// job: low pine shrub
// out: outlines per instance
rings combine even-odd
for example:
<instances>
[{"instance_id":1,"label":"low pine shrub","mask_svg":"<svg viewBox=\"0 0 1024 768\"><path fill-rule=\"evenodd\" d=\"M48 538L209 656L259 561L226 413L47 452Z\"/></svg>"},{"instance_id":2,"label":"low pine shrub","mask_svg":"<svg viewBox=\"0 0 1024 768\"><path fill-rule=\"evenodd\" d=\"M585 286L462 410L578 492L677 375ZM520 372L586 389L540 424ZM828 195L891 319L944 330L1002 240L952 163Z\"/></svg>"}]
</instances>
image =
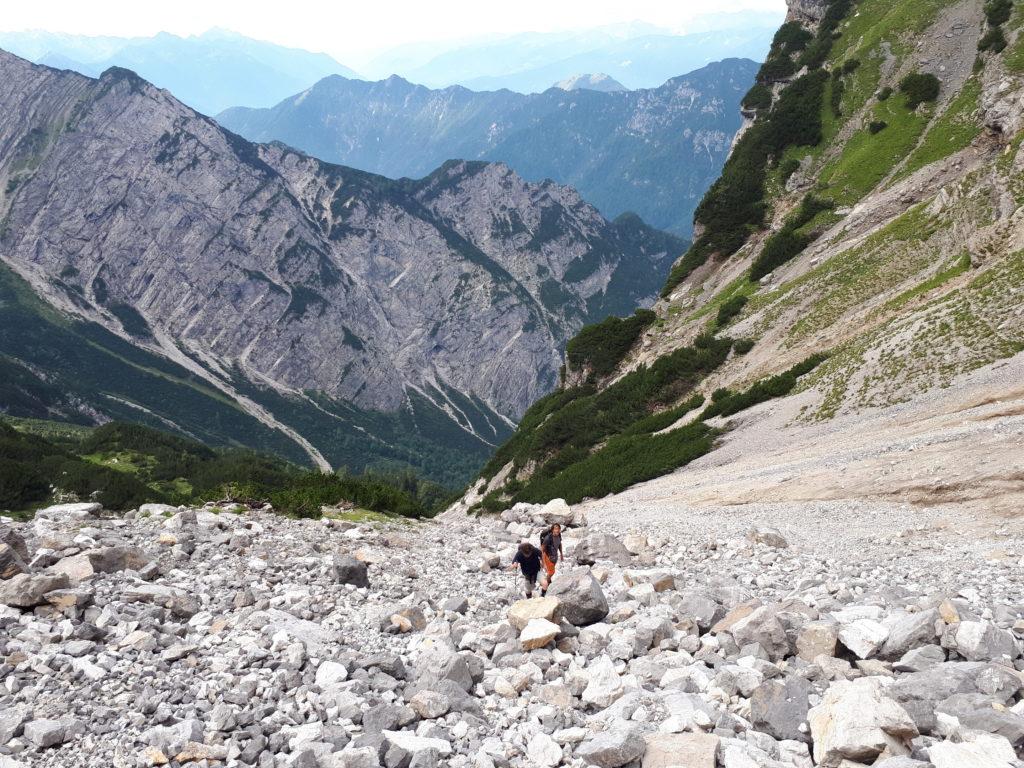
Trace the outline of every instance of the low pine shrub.
<instances>
[{"instance_id":1,"label":"low pine shrub","mask_svg":"<svg viewBox=\"0 0 1024 768\"><path fill-rule=\"evenodd\" d=\"M591 375L599 378L611 374L639 337L656 319L655 312L644 309L637 309L633 316L624 319L612 316L599 323L585 327L567 344L566 357L571 367L577 370L589 368Z\"/></svg>"},{"instance_id":2,"label":"low pine shrub","mask_svg":"<svg viewBox=\"0 0 1024 768\"><path fill-rule=\"evenodd\" d=\"M983 37L978 41L978 50L983 52L988 51L995 53L1000 53L1006 48L1008 43L1004 33L1001 27L997 26L989 29Z\"/></svg>"},{"instance_id":3,"label":"low pine shrub","mask_svg":"<svg viewBox=\"0 0 1024 768\"><path fill-rule=\"evenodd\" d=\"M772 105L773 98L771 89L765 85L756 82L743 98L742 105L745 109L755 110L766 109Z\"/></svg>"},{"instance_id":4,"label":"low pine shrub","mask_svg":"<svg viewBox=\"0 0 1024 768\"><path fill-rule=\"evenodd\" d=\"M716 318L716 328L723 328L740 313L748 301L748 297L741 294L732 297L723 303L719 308Z\"/></svg>"},{"instance_id":5,"label":"low pine shrub","mask_svg":"<svg viewBox=\"0 0 1024 768\"><path fill-rule=\"evenodd\" d=\"M868 129L872 135L877 134L889 126L885 121L872 121L869 125Z\"/></svg>"},{"instance_id":6,"label":"low pine shrub","mask_svg":"<svg viewBox=\"0 0 1024 768\"><path fill-rule=\"evenodd\" d=\"M984 11L988 24L992 27L997 27L1003 24L1009 20L1012 14L1013 4L1012 0L989 0L984 7Z\"/></svg>"},{"instance_id":7,"label":"low pine shrub","mask_svg":"<svg viewBox=\"0 0 1024 768\"><path fill-rule=\"evenodd\" d=\"M922 103L933 102L938 98L940 92L941 84L937 77L929 73L912 73L904 77L899 86L901 91L906 97L906 104L909 109L914 110Z\"/></svg>"},{"instance_id":8,"label":"low pine shrub","mask_svg":"<svg viewBox=\"0 0 1024 768\"><path fill-rule=\"evenodd\" d=\"M740 338L735 341L733 347L734 352L739 355L744 355L750 352L755 345L755 340L748 338Z\"/></svg>"}]
</instances>

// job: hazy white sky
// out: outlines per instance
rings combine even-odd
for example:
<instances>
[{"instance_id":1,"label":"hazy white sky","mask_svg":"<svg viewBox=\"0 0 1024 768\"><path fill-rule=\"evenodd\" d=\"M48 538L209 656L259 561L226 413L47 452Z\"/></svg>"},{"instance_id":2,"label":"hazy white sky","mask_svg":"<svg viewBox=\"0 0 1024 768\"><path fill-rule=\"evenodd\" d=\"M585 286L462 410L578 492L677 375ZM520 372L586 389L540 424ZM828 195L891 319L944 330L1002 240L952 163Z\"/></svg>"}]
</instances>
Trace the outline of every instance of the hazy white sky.
<instances>
[{"instance_id":1,"label":"hazy white sky","mask_svg":"<svg viewBox=\"0 0 1024 768\"><path fill-rule=\"evenodd\" d=\"M785 12L785 0L669 0L336 0L289 0L270 3L259 0L103 0L40 0L25 2L7 1L0 17L0 31L34 29L92 35L150 35L162 30L181 35L200 33L212 27L224 27L255 38L332 54L342 62L355 60L369 52L417 41L456 39L491 34L585 28L614 23L638 20L674 29L683 28L690 19L702 14L751 10Z\"/></svg>"}]
</instances>

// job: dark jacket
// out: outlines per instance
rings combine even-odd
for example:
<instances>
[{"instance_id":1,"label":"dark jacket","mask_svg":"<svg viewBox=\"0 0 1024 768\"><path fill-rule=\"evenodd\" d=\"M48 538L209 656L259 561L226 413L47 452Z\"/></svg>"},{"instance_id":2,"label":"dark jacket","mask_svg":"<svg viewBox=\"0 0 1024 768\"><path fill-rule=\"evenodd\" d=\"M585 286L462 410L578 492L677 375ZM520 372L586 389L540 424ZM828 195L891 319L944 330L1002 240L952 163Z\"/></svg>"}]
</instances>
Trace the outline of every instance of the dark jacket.
<instances>
[{"instance_id":1,"label":"dark jacket","mask_svg":"<svg viewBox=\"0 0 1024 768\"><path fill-rule=\"evenodd\" d=\"M539 550L534 549L531 555L525 557L522 552L517 552L512 562L519 565L524 575L527 579L532 581L536 579L541 567L541 558Z\"/></svg>"}]
</instances>

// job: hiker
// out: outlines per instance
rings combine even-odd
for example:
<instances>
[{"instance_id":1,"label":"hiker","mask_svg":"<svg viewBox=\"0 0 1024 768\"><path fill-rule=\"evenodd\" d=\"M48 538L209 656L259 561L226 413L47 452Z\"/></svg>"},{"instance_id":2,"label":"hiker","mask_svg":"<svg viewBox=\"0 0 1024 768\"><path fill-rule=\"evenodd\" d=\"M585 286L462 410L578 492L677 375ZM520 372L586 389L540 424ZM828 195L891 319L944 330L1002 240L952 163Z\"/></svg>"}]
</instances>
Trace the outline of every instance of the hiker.
<instances>
[{"instance_id":1,"label":"hiker","mask_svg":"<svg viewBox=\"0 0 1024 768\"><path fill-rule=\"evenodd\" d=\"M559 560L563 555L562 547L561 528L560 524L555 523L541 535L541 556L546 575L541 584L541 595L545 595L553 577Z\"/></svg>"},{"instance_id":2,"label":"hiker","mask_svg":"<svg viewBox=\"0 0 1024 768\"><path fill-rule=\"evenodd\" d=\"M522 542L519 546L518 551L508 569L513 571L518 565L522 572L526 587L526 599L532 598L534 589L541 566L541 554L530 542Z\"/></svg>"}]
</instances>

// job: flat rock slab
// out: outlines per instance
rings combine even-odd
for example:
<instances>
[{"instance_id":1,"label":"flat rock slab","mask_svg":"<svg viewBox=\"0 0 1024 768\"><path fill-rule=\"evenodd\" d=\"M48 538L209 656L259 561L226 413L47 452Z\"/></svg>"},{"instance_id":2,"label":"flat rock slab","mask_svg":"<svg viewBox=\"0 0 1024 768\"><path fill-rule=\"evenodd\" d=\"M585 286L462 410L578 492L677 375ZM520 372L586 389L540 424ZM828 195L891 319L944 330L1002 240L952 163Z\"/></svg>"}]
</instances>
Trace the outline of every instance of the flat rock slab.
<instances>
[{"instance_id":1,"label":"flat rock slab","mask_svg":"<svg viewBox=\"0 0 1024 768\"><path fill-rule=\"evenodd\" d=\"M720 739L714 735L699 733L670 734L656 733L645 736L646 749L643 755L642 768L715 768Z\"/></svg>"}]
</instances>

